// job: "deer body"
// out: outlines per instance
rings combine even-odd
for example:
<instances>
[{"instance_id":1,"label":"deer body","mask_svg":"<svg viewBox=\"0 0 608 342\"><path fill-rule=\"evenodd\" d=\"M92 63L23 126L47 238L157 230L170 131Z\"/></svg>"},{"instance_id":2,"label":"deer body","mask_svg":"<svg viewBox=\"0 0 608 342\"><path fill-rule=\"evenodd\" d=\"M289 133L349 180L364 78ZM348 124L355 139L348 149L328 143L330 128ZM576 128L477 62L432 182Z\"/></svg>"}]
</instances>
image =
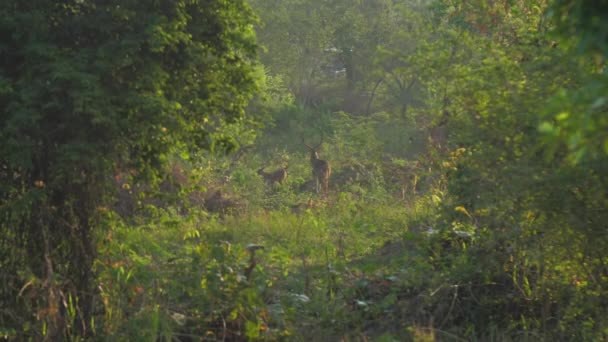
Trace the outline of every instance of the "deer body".
<instances>
[{"instance_id":1,"label":"deer body","mask_svg":"<svg viewBox=\"0 0 608 342\"><path fill-rule=\"evenodd\" d=\"M263 167L258 170L258 174L262 176L264 180L265 181L270 184L274 184L276 183L281 184L286 180L288 175L287 170L286 168L282 168L273 172L265 172Z\"/></svg>"},{"instance_id":2,"label":"deer body","mask_svg":"<svg viewBox=\"0 0 608 342\"><path fill-rule=\"evenodd\" d=\"M311 162L313 178L315 179L316 183L316 192L319 193L322 187L324 193L327 194L329 186L329 180L331 173L331 167L329 162L325 160L319 159L317 151L313 150L311 151L310 162Z\"/></svg>"}]
</instances>

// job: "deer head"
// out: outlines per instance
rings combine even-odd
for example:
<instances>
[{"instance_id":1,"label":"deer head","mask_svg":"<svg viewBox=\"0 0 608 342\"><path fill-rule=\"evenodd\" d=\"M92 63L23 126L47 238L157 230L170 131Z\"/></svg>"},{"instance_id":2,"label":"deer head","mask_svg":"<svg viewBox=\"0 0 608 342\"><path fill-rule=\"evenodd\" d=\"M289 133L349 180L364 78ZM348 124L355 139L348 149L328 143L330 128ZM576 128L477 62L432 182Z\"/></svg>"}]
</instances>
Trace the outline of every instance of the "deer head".
<instances>
[{"instance_id":1,"label":"deer head","mask_svg":"<svg viewBox=\"0 0 608 342\"><path fill-rule=\"evenodd\" d=\"M323 143L323 139L324 137L322 131L321 133L321 138L319 143L313 147L306 143L303 137L301 137L302 143L310 152L310 157L311 161L317 159L319 159L319 151Z\"/></svg>"}]
</instances>

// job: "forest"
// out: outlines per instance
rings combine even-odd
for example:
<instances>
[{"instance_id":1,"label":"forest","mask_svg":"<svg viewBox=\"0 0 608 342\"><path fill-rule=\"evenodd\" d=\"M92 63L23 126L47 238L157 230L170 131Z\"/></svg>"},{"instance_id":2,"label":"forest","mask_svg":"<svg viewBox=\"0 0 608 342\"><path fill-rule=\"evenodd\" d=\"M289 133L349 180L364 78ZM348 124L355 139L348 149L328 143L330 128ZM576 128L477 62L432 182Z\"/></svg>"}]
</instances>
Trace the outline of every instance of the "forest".
<instances>
[{"instance_id":1,"label":"forest","mask_svg":"<svg viewBox=\"0 0 608 342\"><path fill-rule=\"evenodd\" d=\"M2 0L0 10L0 341L608 341L608 7L605 1L568 0Z\"/></svg>"}]
</instances>

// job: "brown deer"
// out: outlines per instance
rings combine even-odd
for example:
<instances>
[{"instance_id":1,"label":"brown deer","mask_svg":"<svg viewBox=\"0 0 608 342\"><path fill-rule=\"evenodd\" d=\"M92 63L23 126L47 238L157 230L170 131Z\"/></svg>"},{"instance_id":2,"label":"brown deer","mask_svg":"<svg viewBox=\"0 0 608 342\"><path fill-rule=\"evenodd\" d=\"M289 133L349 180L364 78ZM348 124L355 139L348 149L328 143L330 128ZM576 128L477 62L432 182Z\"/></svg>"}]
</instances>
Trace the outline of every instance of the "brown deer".
<instances>
[{"instance_id":1,"label":"brown deer","mask_svg":"<svg viewBox=\"0 0 608 342\"><path fill-rule=\"evenodd\" d=\"M329 187L329 180L331 173L331 168L330 164L327 160L323 160L319 158L318 151L321 146L323 142L323 135L321 135L321 140L319 144L314 147L312 147L304 142L304 140L302 137L302 143L309 149L310 153L310 160L312 168L312 174L314 179L316 183L316 191L318 194L323 187L323 192L327 195Z\"/></svg>"},{"instance_id":2,"label":"brown deer","mask_svg":"<svg viewBox=\"0 0 608 342\"><path fill-rule=\"evenodd\" d=\"M305 202L306 203L301 203L290 206L292 213L297 214L301 214L305 212L309 209L314 209L316 208L320 205L312 199L312 197Z\"/></svg>"},{"instance_id":3,"label":"brown deer","mask_svg":"<svg viewBox=\"0 0 608 342\"><path fill-rule=\"evenodd\" d=\"M264 181L272 185L277 184L275 183L281 184L286 181L286 180L288 176L287 170L287 166L285 166L273 172L265 172L263 167L259 169L258 169L257 173L261 176L263 177Z\"/></svg>"}]
</instances>

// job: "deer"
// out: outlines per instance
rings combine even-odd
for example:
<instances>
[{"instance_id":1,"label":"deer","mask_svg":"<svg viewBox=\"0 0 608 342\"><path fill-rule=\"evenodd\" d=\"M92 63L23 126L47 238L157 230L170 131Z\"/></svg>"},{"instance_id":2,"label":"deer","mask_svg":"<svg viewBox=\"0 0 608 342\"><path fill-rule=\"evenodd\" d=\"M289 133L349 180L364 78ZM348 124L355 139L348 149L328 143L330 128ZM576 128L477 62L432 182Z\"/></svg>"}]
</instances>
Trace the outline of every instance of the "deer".
<instances>
[{"instance_id":1,"label":"deer","mask_svg":"<svg viewBox=\"0 0 608 342\"><path fill-rule=\"evenodd\" d=\"M322 187L324 193L327 195L329 187L329 180L331 173L331 165L327 160L323 160L319 158L318 152L323 142L323 135L321 135L321 140L319 144L314 147L312 147L304 142L304 140L302 137L302 143L307 147L310 152L310 161L312 168L312 174L314 179L316 183L316 194L320 193Z\"/></svg>"},{"instance_id":2,"label":"deer","mask_svg":"<svg viewBox=\"0 0 608 342\"><path fill-rule=\"evenodd\" d=\"M277 184L281 184L286 181L286 180L288 176L287 170L287 166L285 166L273 172L266 172L264 171L265 167L258 169L257 173L261 176L263 177L264 181L272 185Z\"/></svg>"},{"instance_id":3,"label":"deer","mask_svg":"<svg viewBox=\"0 0 608 342\"><path fill-rule=\"evenodd\" d=\"M305 212L306 210L310 209L314 209L318 207L319 205L318 203L314 201L311 196L305 203L301 203L293 205L290 208L293 214L301 214Z\"/></svg>"}]
</instances>

